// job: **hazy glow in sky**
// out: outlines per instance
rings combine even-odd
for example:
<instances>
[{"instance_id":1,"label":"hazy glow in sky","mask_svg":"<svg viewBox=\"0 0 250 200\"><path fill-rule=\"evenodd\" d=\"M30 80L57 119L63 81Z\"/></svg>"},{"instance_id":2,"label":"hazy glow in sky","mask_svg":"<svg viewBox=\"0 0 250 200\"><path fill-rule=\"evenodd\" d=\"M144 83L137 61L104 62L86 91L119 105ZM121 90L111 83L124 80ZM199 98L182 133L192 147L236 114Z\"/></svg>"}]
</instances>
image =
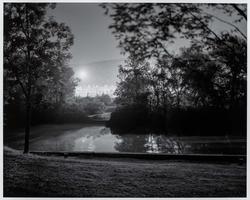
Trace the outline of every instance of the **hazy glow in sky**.
<instances>
[{"instance_id":1,"label":"hazy glow in sky","mask_svg":"<svg viewBox=\"0 0 250 200\"><path fill-rule=\"evenodd\" d=\"M118 81L117 74L118 76L118 65L122 64L124 60L117 59L119 60L110 60L97 62L93 62L88 64L82 65L79 67L75 68L75 76L79 78L81 81L79 84L78 90L77 91L77 95L84 96L85 96L88 92L90 97L96 94L100 94L104 93L106 94L113 95L114 89L115 88ZM82 94L80 94L82 90L83 94L81 95Z\"/></svg>"},{"instance_id":2,"label":"hazy glow in sky","mask_svg":"<svg viewBox=\"0 0 250 200\"><path fill-rule=\"evenodd\" d=\"M117 81L118 67L124 59L120 54L120 51L117 47L118 43L113 36L108 28L111 22L111 21L108 17L104 15L104 10L100 7L98 3L58 3L55 9L48 11L48 16L53 16L59 22L65 22L70 27L72 32L74 35L74 44L71 49L73 57L69 64L75 72L75 76L81 79L81 81L76 92L79 95L84 96L88 93L93 94L102 92L112 94ZM80 94L82 90L83 94Z\"/></svg>"},{"instance_id":3,"label":"hazy glow in sky","mask_svg":"<svg viewBox=\"0 0 250 200\"><path fill-rule=\"evenodd\" d=\"M79 72L77 74L78 78L82 79L80 80L82 81L86 81L88 79L89 75L87 71L83 69L79 70Z\"/></svg>"},{"instance_id":4,"label":"hazy glow in sky","mask_svg":"<svg viewBox=\"0 0 250 200\"><path fill-rule=\"evenodd\" d=\"M104 93L112 94L116 85L118 72L118 66L123 63L125 58L120 55L120 51L117 47L118 43L115 39L108 27L112 22L110 18L104 15L104 10L100 7L98 3L57 3L57 7L53 10L48 10L48 16L54 16L58 22L65 22L70 27L72 32L74 35L74 43L72 50L73 59L71 60L70 65L75 72L75 76L81 79L81 81L75 94L83 96ZM169 51L174 54L178 53L178 49L189 44L187 40L183 39L177 39L174 44L168 45ZM214 21L212 28L216 33L227 29L227 25ZM227 21L231 21L233 23L234 18L233 16L229 19L224 17L222 13L214 13L214 11L207 11ZM245 34L247 31L247 23L243 23L239 27Z\"/></svg>"}]
</instances>

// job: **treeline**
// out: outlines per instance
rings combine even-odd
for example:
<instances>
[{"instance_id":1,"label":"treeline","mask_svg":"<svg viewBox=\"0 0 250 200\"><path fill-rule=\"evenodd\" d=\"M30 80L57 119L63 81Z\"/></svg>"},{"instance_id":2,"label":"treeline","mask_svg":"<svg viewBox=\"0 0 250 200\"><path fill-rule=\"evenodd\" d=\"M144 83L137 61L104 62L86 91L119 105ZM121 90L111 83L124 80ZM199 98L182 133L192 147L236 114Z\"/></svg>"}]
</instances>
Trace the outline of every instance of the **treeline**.
<instances>
[{"instance_id":1,"label":"treeline","mask_svg":"<svg viewBox=\"0 0 250 200\"><path fill-rule=\"evenodd\" d=\"M61 97L59 101L47 101L39 102L32 110L32 114L31 125L45 124L54 123L60 124L61 123L90 123L91 121L88 116L89 115L97 114L102 113L106 110L107 106L111 105L112 101L109 95L104 94L102 95L98 95L94 97L76 97L73 95L68 96L64 98ZM22 116L25 116L25 102L23 101L17 97L4 106L4 114L5 112L4 120L4 124L6 129L16 128L19 127L23 127L25 123L25 118Z\"/></svg>"},{"instance_id":2,"label":"treeline","mask_svg":"<svg viewBox=\"0 0 250 200\"><path fill-rule=\"evenodd\" d=\"M119 75L120 81L115 92L117 96L116 101L119 106L116 111L112 113L109 126L116 128L123 128L132 129L140 127L152 127L166 132L170 131L182 134L208 134L212 135L225 134L246 134L246 109L247 87L247 46L246 35L236 26L246 20L246 5L240 4L230 4L226 5L216 4L111 4L105 4L106 12L113 18L113 23L110 27L115 35L119 39L121 50L129 56L124 66L120 66ZM169 52L168 46L184 37L189 43L188 47L181 47L178 54L173 54ZM213 24L216 19L219 24L229 25L229 30L218 31L213 29ZM209 9L215 10L219 13L225 15L229 20L234 21L234 24L221 19L219 15L208 13Z\"/></svg>"}]
</instances>

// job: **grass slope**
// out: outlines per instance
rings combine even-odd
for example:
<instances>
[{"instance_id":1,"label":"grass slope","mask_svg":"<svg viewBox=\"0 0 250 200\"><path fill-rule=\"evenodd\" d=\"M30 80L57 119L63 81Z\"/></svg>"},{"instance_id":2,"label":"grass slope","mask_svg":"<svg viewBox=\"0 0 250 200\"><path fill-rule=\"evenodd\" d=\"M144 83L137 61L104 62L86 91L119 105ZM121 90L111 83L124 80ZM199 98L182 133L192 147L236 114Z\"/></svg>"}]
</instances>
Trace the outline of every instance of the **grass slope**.
<instances>
[{"instance_id":1,"label":"grass slope","mask_svg":"<svg viewBox=\"0 0 250 200\"><path fill-rule=\"evenodd\" d=\"M53 197L246 197L246 166L234 164L214 164L181 162L159 161L147 161L132 159L80 159L49 157L43 157L31 155L23 155L20 151L16 151L5 147L4 154L4 197L23 197L27 196L40 197L46 196Z\"/></svg>"}]
</instances>

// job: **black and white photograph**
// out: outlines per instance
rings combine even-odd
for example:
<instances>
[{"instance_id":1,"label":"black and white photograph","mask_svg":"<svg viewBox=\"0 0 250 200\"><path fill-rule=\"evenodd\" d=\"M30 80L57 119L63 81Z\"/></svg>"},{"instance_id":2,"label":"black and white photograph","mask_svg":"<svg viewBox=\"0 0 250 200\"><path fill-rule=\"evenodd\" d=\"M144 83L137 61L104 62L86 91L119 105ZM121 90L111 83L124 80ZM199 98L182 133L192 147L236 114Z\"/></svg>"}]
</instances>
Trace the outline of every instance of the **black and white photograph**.
<instances>
[{"instance_id":1,"label":"black and white photograph","mask_svg":"<svg viewBox=\"0 0 250 200\"><path fill-rule=\"evenodd\" d=\"M2 45L2 130L2 162L3 180L2 193L4 198L54 198L161 198L247 198L247 6L247 2L212 2L205 1L195 2L189 1L175 2L153 1L118 1L114 2L102 1L91 2L77 1L2 1Z\"/></svg>"}]
</instances>

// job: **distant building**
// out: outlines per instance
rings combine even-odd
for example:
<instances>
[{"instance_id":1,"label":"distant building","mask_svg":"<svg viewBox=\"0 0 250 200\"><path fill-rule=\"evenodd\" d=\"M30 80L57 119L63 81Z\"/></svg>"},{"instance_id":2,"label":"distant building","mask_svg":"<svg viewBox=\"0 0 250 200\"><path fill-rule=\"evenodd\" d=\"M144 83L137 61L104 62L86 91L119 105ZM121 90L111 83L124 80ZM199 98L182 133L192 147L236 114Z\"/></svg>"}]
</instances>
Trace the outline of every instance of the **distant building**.
<instances>
[{"instance_id":1,"label":"distant building","mask_svg":"<svg viewBox=\"0 0 250 200\"><path fill-rule=\"evenodd\" d=\"M114 94L116 87L115 85L87 85L85 86L77 86L75 92L75 96L81 96L83 97L88 96L93 97L98 95L107 94L112 97L114 97Z\"/></svg>"}]
</instances>

